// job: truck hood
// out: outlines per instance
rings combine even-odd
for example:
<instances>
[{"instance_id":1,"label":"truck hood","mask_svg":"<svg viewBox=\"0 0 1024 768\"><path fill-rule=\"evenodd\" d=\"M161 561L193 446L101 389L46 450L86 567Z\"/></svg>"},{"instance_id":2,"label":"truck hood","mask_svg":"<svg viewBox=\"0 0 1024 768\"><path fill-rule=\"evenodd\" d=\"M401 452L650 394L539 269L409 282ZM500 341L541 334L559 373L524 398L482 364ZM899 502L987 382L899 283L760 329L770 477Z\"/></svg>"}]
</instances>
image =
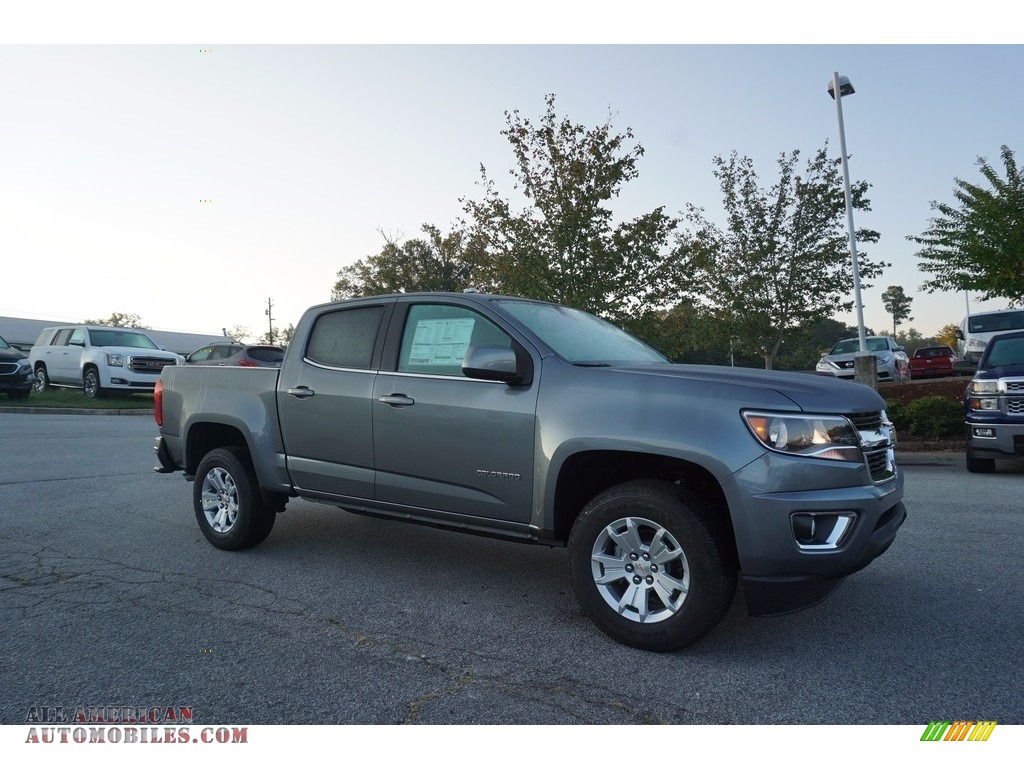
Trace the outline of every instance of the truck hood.
<instances>
[{"instance_id":1,"label":"truck hood","mask_svg":"<svg viewBox=\"0 0 1024 768\"><path fill-rule=\"evenodd\" d=\"M710 389L724 385L745 387L755 390L770 390L793 402L797 407L806 412L841 413L857 413L879 411L885 409L885 401L873 388L857 383L838 379L832 376L797 372L765 371L757 369L679 364L659 364L643 366L612 366L613 369L640 375L676 378L705 383Z\"/></svg>"},{"instance_id":2,"label":"truck hood","mask_svg":"<svg viewBox=\"0 0 1024 768\"><path fill-rule=\"evenodd\" d=\"M0 362L15 362L26 359L28 357L19 350L12 348L10 349L0 349Z\"/></svg>"},{"instance_id":3,"label":"truck hood","mask_svg":"<svg viewBox=\"0 0 1024 768\"><path fill-rule=\"evenodd\" d=\"M978 370L974 378L980 380L998 379L1004 377L1013 377L1020 376L1024 377L1024 362L1020 363L981 370Z\"/></svg>"}]
</instances>

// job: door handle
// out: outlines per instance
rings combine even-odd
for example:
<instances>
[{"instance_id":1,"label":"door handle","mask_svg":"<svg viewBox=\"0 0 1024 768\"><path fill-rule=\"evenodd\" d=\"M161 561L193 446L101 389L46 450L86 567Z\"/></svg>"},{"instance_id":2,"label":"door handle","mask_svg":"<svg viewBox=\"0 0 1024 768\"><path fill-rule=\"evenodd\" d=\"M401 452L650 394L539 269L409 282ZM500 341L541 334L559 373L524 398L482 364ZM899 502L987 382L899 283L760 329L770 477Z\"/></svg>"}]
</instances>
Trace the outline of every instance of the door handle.
<instances>
[{"instance_id":1,"label":"door handle","mask_svg":"<svg viewBox=\"0 0 1024 768\"><path fill-rule=\"evenodd\" d=\"M305 386L296 387L287 389L286 393L291 396L295 397L298 399L306 399L315 395L315 391Z\"/></svg>"},{"instance_id":2,"label":"door handle","mask_svg":"<svg viewBox=\"0 0 1024 768\"><path fill-rule=\"evenodd\" d=\"M411 406L415 404L414 399L402 394L395 394L378 397L378 402L394 407L398 408Z\"/></svg>"}]
</instances>

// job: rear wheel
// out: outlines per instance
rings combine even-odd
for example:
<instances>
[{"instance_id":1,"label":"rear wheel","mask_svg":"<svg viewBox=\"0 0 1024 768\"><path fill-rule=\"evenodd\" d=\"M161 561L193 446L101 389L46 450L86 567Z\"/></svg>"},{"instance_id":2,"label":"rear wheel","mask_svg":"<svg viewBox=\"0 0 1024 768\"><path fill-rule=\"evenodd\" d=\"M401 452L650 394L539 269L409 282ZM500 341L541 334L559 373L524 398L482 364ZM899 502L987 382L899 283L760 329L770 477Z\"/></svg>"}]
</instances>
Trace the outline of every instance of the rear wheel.
<instances>
[{"instance_id":1,"label":"rear wheel","mask_svg":"<svg viewBox=\"0 0 1024 768\"><path fill-rule=\"evenodd\" d=\"M223 447L209 451L197 468L193 491L194 511L200 528L207 540L216 547L225 550L238 550L255 546L267 538L274 525L276 510L266 504L248 454L239 447Z\"/></svg>"},{"instance_id":2,"label":"rear wheel","mask_svg":"<svg viewBox=\"0 0 1024 768\"><path fill-rule=\"evenodd\" d=\"M713 510L701 499L668 482L645 480L625 483L606 490L587 504L574 524L569 542L571 575L576 595L583 609L604 633L621 643L646 650L669 651L684 647L704 637L721 621L731 605L736 589L736 569L727 539L713 524Z\"/></svg>"}]
</instances>

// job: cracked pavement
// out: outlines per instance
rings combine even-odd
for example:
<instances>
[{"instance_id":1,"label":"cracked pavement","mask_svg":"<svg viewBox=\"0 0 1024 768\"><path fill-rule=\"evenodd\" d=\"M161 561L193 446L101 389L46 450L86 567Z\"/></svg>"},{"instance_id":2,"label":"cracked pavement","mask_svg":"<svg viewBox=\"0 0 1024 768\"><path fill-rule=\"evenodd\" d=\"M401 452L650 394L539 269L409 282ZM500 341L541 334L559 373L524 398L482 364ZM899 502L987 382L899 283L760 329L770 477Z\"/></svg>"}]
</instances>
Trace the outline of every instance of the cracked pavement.
<instances>
[{"instance_id":1,"label":"cracked pavement","mask_svg":"<svg viewBox=\"0 0 1024 768\"><path fill-rule=\"evenodd\" d=\"M292 500L265 543L246 552L221 552L204 541L192 514L190 485L177 476L152 473L154 425L148 419L0 414L0 724L23 724L28 706L193 706L196 723L297 724L581 724L918 723L945 714L1024 722L1019 666L1024 578L1016 564L1023 534L1001 507L971 510L974 528L963 530L964 504L952 491L927 505L913 502L926 483L951 474L950 468L914 467L908 477L909 520L892 550L819 606L791 616L750 620L740 598L712 637L685 652L653 655L608 641L583 615L571 591L565 550L527 546L352 515L330 507ZM957 563L957 580L942 579L935 563ZM1000 475L1009 505L1020 476ZM985 547L998 536L1002 547L995 555Z\"/></svg>"}]
</instances>

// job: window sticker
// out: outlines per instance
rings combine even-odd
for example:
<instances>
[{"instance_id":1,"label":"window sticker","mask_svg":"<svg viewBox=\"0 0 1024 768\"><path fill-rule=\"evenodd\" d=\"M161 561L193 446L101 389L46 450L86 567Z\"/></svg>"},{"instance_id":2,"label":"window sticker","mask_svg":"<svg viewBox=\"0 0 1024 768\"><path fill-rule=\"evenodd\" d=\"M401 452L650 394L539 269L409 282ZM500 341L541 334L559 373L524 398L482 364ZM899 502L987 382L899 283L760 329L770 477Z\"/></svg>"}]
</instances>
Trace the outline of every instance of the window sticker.
<instances>
[{"instance_id":1,"label":"window sticker","mask_svg":"<svg viewBox=\"0 0 1024 768\"><path fill-rule=\"evenodd\" d=\"M417 322L409 357L409 364L413 366L460 366L471 339L475 323L475 318L451 318L447 319L424 319Z\"/></svg>"}]
</instances>

